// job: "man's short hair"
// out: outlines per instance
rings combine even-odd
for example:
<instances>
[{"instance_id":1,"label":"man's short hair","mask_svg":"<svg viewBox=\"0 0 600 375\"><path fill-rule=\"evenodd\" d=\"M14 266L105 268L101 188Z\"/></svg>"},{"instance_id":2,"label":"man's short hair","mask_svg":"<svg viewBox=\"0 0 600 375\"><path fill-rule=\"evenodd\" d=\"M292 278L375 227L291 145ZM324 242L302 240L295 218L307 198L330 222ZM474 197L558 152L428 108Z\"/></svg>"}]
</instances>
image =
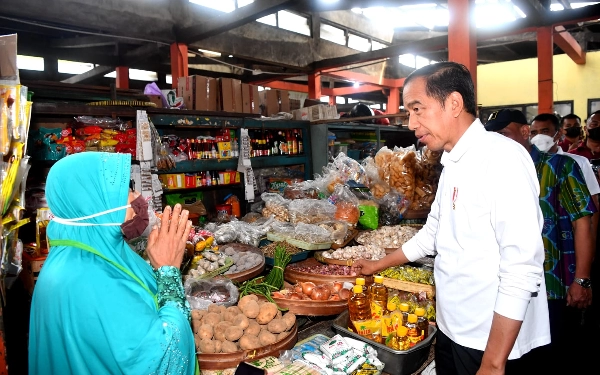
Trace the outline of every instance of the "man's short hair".
<instances>
[{"instance_id":1,"label":"man's short hair","mask_svg":"<svg viewBox=\"0 0 600 375\"><path fill-rule=\"evenodd\" d=\"M578 116L572 113L567 115L566 114L563 118L562 116L560 123L561 127L564 125L564 121L568 119L574 119L578 121L581 125L581 118Z\"/></svg>"},{"instance_id":2,"label":"man's short hair","mask_svg":"<svg viewBox=\"0 0 600 375\"><path fill-rule=\"evenodd\" d=\"M555 128L555 130L559 130L561 126L560 125L558 118L553 114L549 113L538 114L533 120L532 122L533 124L533 121L539 121L544 122L548 121L552 123Z\"/></svg>"},{"instance_id":3,"label":"man's short hair","mask_svg":"<svg viewBox=\"0 0 600 375\"><path fill-rule=\"evenodd\" d=\"M436 99L441 105L443 109L445 101L452 92L457 92L462 96L466 112L471 114L477 117L477 108L475 100L475 95L474 86L470 72L464 65L453 62L441 62L429 65L413 71L405 80L404 87L411 81L419 77L423 77L426 82L426 92L428 96Z\"/></svg>"},{"instance_id":4,"label":"man's short hair","mask_svg":"<svg viewBox=\"0 0 600 375\"><path fill-rule=\"evenodd\" d=\"M600 114L600 110L598 110L594 112L589 115L586 121L589 121L592 116L595 115Z\"/></svg>"}]
</instances>

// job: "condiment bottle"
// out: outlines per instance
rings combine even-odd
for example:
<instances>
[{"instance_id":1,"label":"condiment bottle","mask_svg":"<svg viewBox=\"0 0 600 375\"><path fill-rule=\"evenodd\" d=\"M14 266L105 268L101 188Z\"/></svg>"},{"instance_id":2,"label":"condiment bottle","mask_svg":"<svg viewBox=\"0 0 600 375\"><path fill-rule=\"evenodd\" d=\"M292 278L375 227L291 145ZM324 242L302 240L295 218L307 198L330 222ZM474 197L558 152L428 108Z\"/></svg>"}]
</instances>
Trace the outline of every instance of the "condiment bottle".
<instances>
[{"instance_id":1,"label":"condiment bottle","mask_svg":"<svg viewBox=\"0 0 600 375\"><path fill-rule=\"evenodd\" d=\"M409 310L409 305L406 303L401 303L399 307L399 309L402 315L402 325L406 326L408 320Z\"/></svg>"},{"instance_id":2,"label":"condiment bottle","mask_svg":"<svg viewBox=\"0 0 600 375\"><path fill-rule=\"evenodd\" d=\"M415 315L417 315L417 325L421 331L422 340L423 340L428 337L429 326L429 322L428 321L425 317L425 309L421 307L419 307L415 309Z\"/></svg>"},{"instance_id":3,"label":"condiment bottle","mask_svg":"<svg viewBox=\"0 0 600 375\"><path fill-rule=\"evenodd\" d=\"M355 321L366 320L371 319L371 314L369 301L366 295L363 291L363 287L360 285L356 285L352 288L354 293L350 298L348 302L349 314L351 321Z\"/></svg>"},{"instance_id":4,"label":"condiment bottle","mask_svg":"<svg viewBox=\"0 0 600 375\"><path fill-rule=\"evenodd\" d=\"M417 324L418 319L417 315L413 314L409 314L407 322L405 326L408 329L407 336L410 343L410 347L414 347L417 343L421 341L421 331Z\"/></svg>"},{"instance_id":5,"label":"condiment bottle","mask_svg":"<svg viewBox=\"0 0 600 375\"><path fill-rule=\"evenodd\" d=\"M371 312L373 319L381 319L388 312L386 311L388 300L388 293L387 288L382 284L383 280L383 276L374 276L374 282L370 288Z\"/></svg>"}]
</instances>

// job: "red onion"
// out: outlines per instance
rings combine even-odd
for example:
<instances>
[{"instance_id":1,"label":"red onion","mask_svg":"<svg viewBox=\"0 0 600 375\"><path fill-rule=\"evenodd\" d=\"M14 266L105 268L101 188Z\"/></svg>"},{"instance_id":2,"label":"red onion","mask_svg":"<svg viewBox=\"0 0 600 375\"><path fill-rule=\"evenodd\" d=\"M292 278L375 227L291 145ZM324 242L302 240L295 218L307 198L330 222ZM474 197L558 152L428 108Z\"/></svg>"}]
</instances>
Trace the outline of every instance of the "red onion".
<instances>
[{"instance_id":1,"label":"red onion","mask_svg":"<svg viewBox=\"0 0 600 375\"><path fill-rule=\"evenodd\" d=\"M313 282L306 282L302 283L302 292L306 295L310 296L313 290L316 286Z\"/></svg>"},{"instance_id":2,"label":"red onion","mask_svg":"<svg viewBox=\"0 0 600 375\"><path fill-rule=\"evenodd\" d=\"M338 293L339 296L341 300L348 300L350 296L350 290L345 288L342 288Z\"/></svg>"}]
</instances>

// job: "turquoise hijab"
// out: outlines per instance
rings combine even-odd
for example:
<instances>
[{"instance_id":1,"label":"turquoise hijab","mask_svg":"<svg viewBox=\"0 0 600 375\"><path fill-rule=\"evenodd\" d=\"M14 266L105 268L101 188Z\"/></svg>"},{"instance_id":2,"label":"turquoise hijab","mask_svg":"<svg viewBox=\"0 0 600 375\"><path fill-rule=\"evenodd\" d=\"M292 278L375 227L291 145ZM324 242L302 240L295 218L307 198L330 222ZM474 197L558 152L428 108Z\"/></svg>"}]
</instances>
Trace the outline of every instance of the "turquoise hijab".
<instances>
[{"instance_id":1,"label":"turquoise hijab","mask_svg":"<svg viewBox=\"0 0 600 375\"><path fill-rule=\"evenodd\" d=\"M194 374L196 362L194 340L189 321L177 308L168 304L158 310L156 303L157 283L151 266L129 248L124 239L119 226L71 226L51 221L47 229L49 241L72 240L95 249L98 255L74 246L53 246L36 283L31 306L29 348L29 374ZM130 155L93 152L86 152L69 156L57 162L50 170L46 185L46 197L50 209L55 216L64 219L80 218L127 205L130 176ZM96 224L121 223L125 221L125 208L113 212L81 221Z\"/></svg>"}]
</instances>

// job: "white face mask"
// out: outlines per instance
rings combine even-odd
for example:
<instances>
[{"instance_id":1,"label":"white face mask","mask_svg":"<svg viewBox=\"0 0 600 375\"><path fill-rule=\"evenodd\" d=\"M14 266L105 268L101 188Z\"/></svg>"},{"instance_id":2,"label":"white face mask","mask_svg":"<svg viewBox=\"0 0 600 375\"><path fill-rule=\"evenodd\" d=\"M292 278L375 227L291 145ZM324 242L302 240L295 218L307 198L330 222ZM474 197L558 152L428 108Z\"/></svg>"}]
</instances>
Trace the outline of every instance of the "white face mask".
<instances>
[{"instance_id":1,"label":"white face mask","mask_svg":"<svg viewBox=\"0 0 600 375\"><path fill-rule=\"evenodd\" d=\"M535 145L541 152L548 152L556 143L554 139L555 136L556 136L556 132L554 136L551 136L543 134L539 134L535 136L531 139L531 143Z\"/></svg>"}]
</instances>

